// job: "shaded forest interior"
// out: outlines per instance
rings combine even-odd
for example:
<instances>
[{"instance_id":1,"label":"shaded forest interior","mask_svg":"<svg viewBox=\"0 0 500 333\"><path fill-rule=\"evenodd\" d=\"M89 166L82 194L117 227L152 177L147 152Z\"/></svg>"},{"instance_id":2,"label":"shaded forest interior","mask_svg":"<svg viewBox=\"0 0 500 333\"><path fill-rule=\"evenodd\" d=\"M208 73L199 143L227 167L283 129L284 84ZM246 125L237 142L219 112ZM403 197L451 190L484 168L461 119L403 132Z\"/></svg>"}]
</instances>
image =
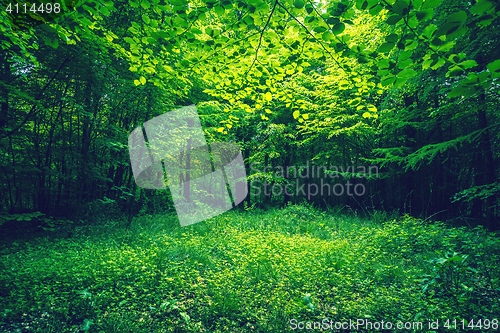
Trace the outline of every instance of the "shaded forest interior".
<instances>
[{"instance_id":1,"label":"shaded forest interior","mask_svg":"<svg viewBox=\"0 0 500 333\"><path fill-rule=\"evenodd\" d=\"M61 219L85 220L99 214L130 217L174 209L168 191L143 190L135 185L126 144L131 131L153 117L186 105L196 104L207 142L234 142L240 146L247 166L248 184L252 194L241 206L271 207L306 201L320 207L348 207L368 215L378 210L461 222L469 225L482 224L493 230L499 228L499 115L498 4L483 0L470 7L466 1L336 1L319 4L297 1L202 2L197 3L145 1L132 1L67 3L54 12L30 16L13 7L2 13L0 111L0 207L10 220L13 214L38 212ZM290 195L277 189L288 184L295 189L314 184L320 189L337 185L335 194L312 196L300 190ZM315 175L301 178L279 170L292 166ZM262 193L267 182L269 195ZM365 173L372 166L378 171Z\"/></svg>"}]
</instances>

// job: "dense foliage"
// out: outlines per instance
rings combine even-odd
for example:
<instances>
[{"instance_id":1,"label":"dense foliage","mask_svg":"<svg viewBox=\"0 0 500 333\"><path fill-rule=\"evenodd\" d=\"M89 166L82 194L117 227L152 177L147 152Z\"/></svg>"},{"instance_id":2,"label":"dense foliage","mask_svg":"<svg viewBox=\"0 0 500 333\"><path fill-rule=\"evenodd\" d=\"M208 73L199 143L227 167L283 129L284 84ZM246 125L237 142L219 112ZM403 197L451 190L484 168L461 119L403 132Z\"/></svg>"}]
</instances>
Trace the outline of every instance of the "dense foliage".
<instances>
[{"instance_id":1,"label":"dense foliage","mask_svg":"<svg viewBox=\"0 0 500 333\"><path fill-rule=\"evenodd\" d=\"M375 322L448 322L451 331L498 329L500 243L494 231L500 229L500 113L499 3L492 0L209 0L72 0L30 3L18 0L1 4L0 13L0 325L6 331L17 329L36 332L157 332L287 331L291 319L300 322L360 320ZM250 193L235 211L180 229L170 191L148 190L136 186L128 149L128 135L148 120L184 106L195 104L207 142L230 142L241 147ZM188 186L179 189L179 196L190 197ZM190 178L189 170L180 172L180 182Z\"/></svg>"},{"instance_id":2,"label":"dense foliage","mask_svg":"<svg viewBox=\"0 0 500 333\"><path fill-rule=\"evenodd\" d=\"M93 332L282 332L291 331L296 322L321 322L326 319L338 322L360 319L369 322L405 322L417 325L439 320L443 332L447 321L467 324L452 330L459 332L474 327L476 331L487 331L485 324L499 318L500 262L500 241L482 228L453 228L408 217L394 218L380 212L371 220L317 210L305 204L266 211L231 212L192 226L180 228L174 215L144 216L126 233L111 223L78 228L72 238L54 236L27 242L21 241L11 242L1 249L4 264L0 272L3 326L13 328L24 326L31 332L73 332L80 327ZM362 325L353 331L366 331Z\"/></svg>"}]
</instances>

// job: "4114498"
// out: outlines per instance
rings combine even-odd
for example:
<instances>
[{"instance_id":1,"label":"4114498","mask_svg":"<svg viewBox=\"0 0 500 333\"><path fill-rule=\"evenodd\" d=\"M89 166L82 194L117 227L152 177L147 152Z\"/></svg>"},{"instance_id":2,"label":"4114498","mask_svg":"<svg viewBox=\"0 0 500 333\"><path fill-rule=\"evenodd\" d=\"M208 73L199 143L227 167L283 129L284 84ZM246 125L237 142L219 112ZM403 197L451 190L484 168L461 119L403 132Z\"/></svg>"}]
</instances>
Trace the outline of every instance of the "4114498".
<instances>
[{"instance_id":1,"label":"4114498","mask_svg":"<svg viewBox=\"0 0 500 333\"><path fill-rule=\"evenodd\" d=\"M5 11L11 14L25 14L34 13L32 14L41 13L49 14L53 13L57 14L61 13L61 3L48 3L42 3L38 4L34 3L33 4L27 3L8 3L5 9Z\"/></svg>"}]
</instances>

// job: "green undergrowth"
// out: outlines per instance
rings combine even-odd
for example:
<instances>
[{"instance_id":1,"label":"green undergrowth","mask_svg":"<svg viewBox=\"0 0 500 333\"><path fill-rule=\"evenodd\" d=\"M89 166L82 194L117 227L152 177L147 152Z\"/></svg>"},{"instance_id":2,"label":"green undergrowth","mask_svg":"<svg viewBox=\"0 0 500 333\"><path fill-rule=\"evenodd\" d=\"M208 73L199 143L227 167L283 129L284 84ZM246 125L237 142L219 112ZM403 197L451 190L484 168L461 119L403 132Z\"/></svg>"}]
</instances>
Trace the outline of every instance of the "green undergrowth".
<instances>
[{"instance_id":1,"label":"green undergrowth","mask_svg":"<svg viewBox=\"0 0 500 333\"><path fill-rule=\"evenodd\" d=\"M15 242L2 249L0 271L0 333L21 327L23 332L269 332L300 331L299 325L316 322L329 323L356 321L361 324L347 331L377 331L368 325L378 322L409 323L414 326L401 331L430 331L429 322L438 320L441 332L456 319L455 331L466 331L471 322L474 330L485 331L495 328L500 318L500 242L498 237L481 229L451 228L437 222L426 222L406 216L385 221L335 214L302 205L264 211L232 211L195 225L180 228L176 216L143 216L135 219L130 229L123 229L117 222L96 226L76 226L71 238L48 237Z\"/></svg>"}]
</instances>

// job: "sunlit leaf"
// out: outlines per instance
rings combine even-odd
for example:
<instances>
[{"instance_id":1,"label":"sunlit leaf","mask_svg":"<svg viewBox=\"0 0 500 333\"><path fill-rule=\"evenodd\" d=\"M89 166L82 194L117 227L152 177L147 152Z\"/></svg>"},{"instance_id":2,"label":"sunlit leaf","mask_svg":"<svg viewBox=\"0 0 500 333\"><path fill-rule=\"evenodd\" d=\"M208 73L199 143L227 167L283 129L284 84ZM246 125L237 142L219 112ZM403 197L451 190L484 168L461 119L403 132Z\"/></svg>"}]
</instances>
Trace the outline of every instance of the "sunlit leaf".
<instances>
[{"instance_id":1,"label":"sunlit leaf","mask_svg":"<svg viewBox=\"0 0 500 333\"><path fill-rule=\"evenodd\" d=\"M327 31L322 34L322 38L323 40L328 42L329 41L333 39L334 37L334 35L329 31Z\"/></svg>"}]
</instances>

